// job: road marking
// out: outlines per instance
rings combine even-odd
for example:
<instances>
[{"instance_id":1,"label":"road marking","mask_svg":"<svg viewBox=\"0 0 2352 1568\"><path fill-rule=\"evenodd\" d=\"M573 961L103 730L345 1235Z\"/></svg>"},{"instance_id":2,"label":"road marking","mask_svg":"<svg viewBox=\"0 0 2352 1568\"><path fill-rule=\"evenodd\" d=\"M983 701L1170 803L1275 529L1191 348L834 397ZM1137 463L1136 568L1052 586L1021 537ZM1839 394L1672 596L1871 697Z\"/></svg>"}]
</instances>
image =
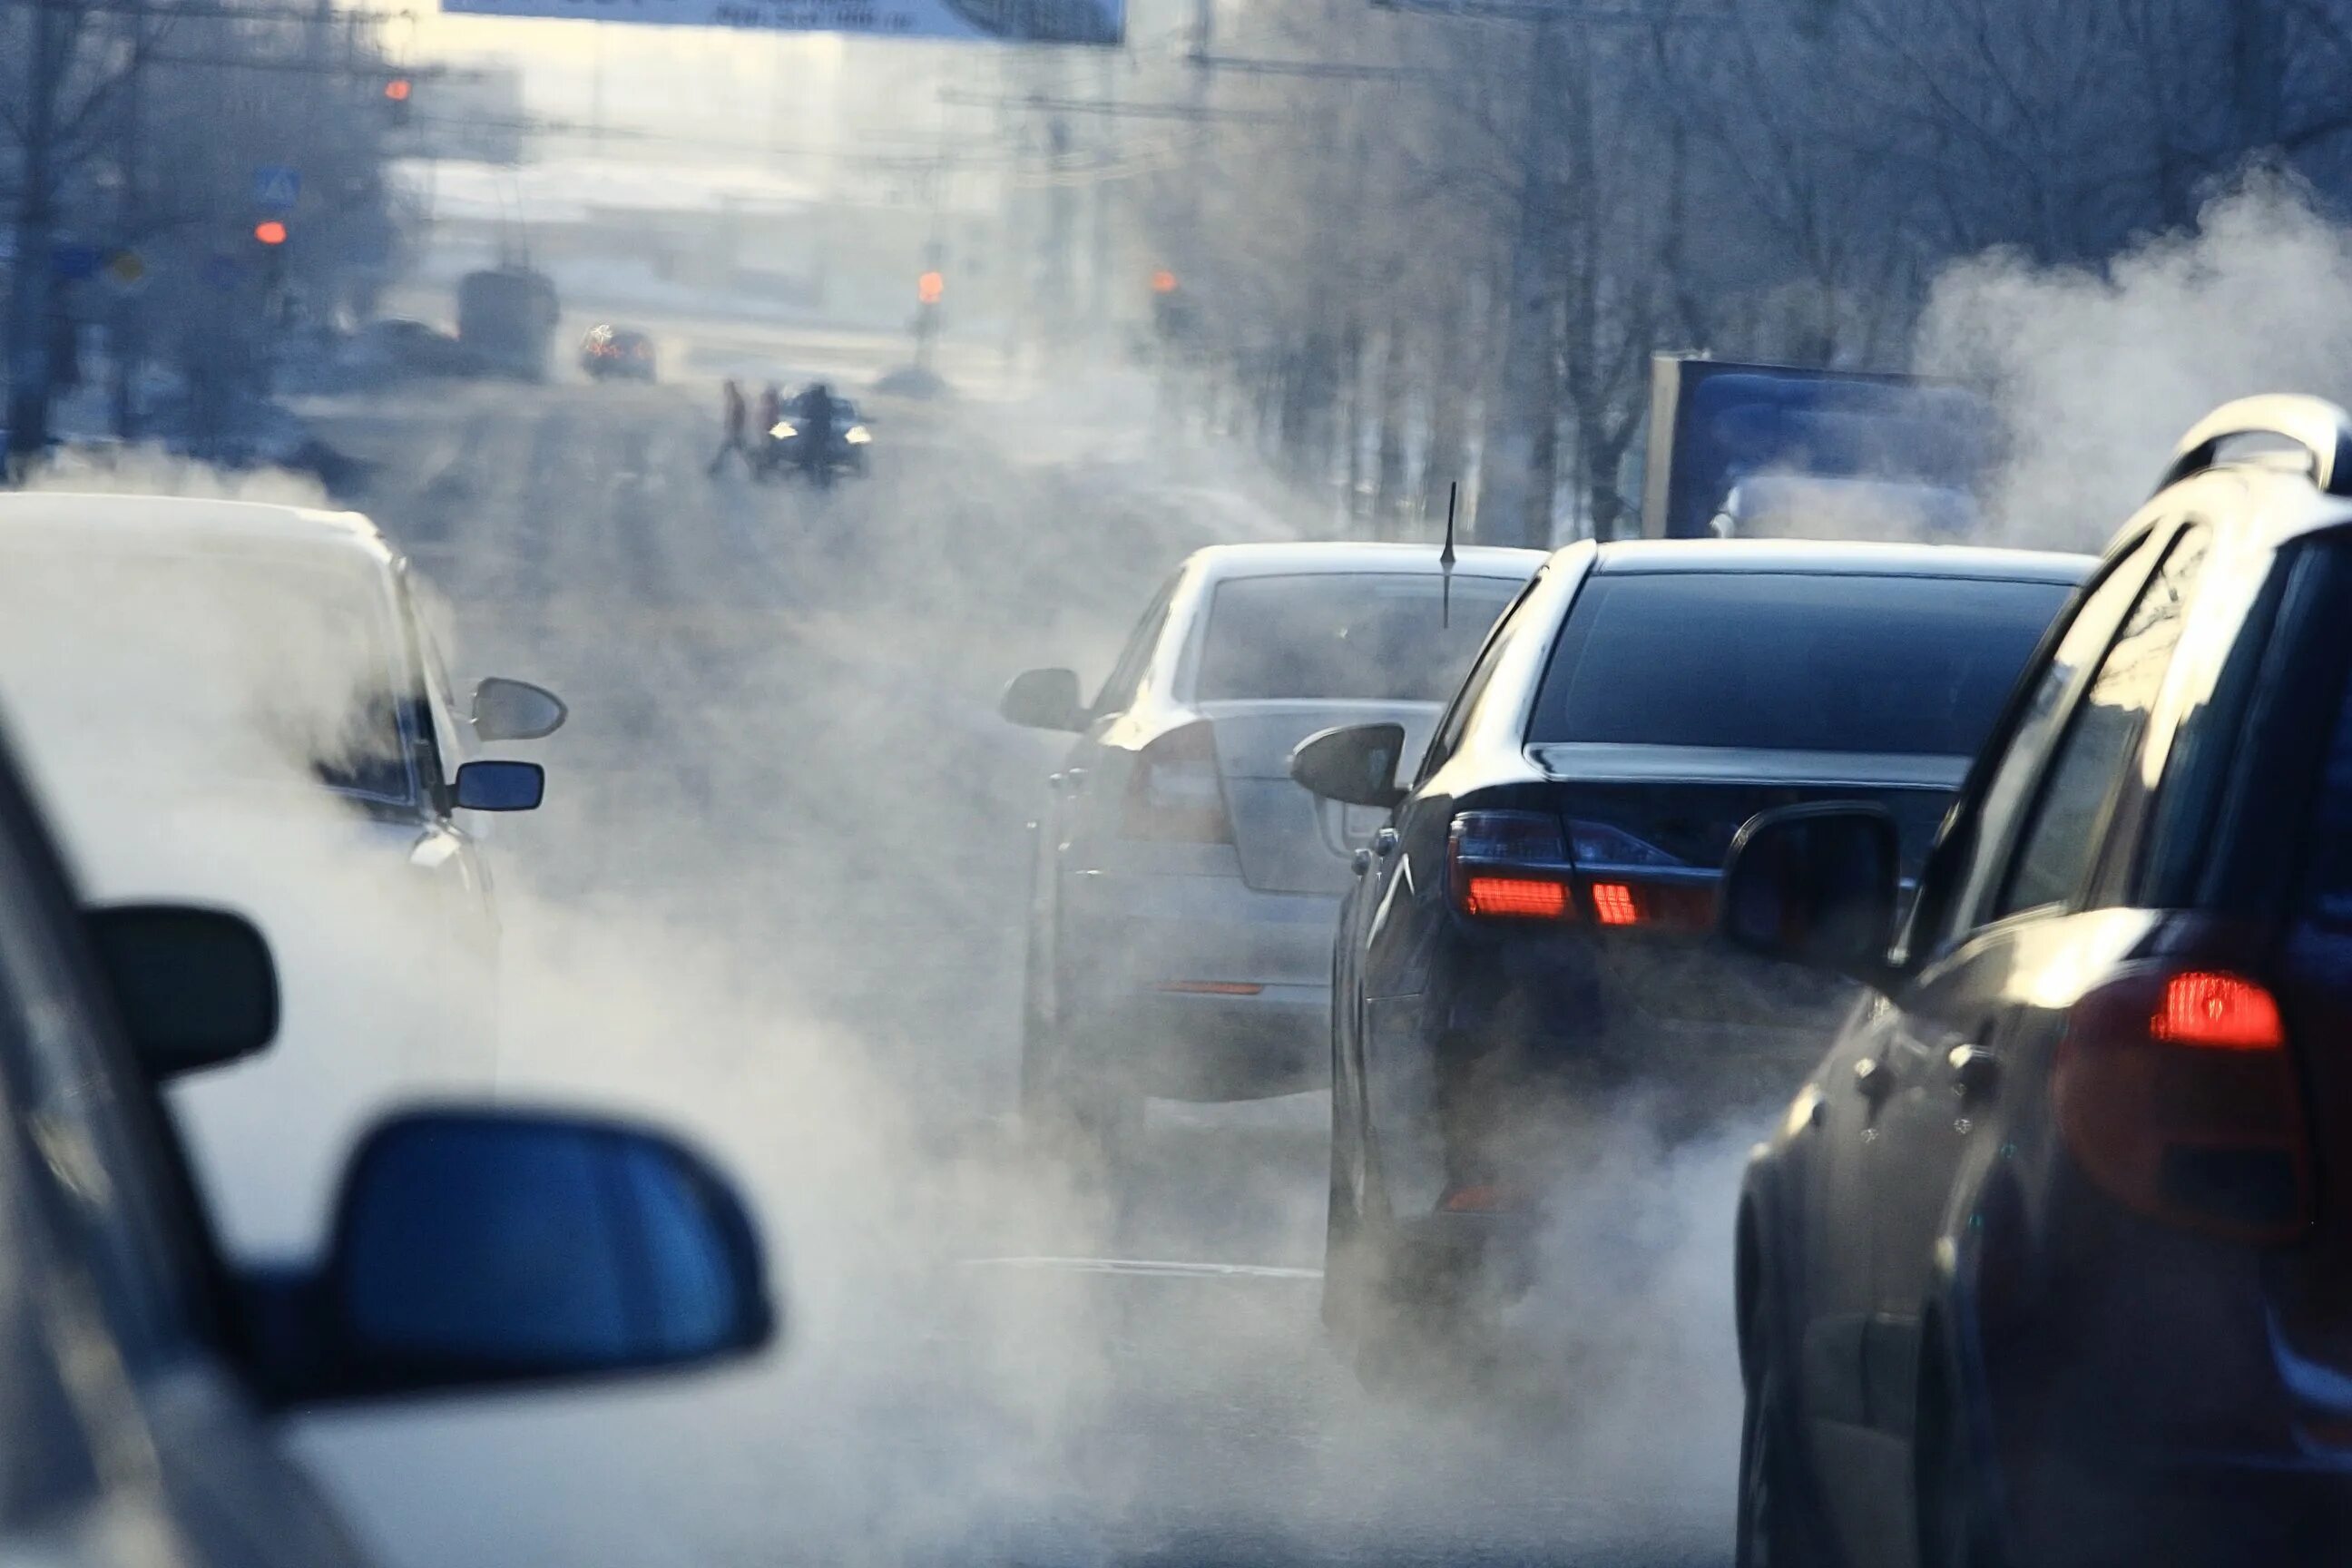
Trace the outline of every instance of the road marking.
<instances>
[{"instance_id":1,"label":"road marking","mask_svg":"<svg viewBox=\"0 0 2352 1568\"><path fill-rule=\"evenodd\" d=\"M1149 1277L1215 1279L1231 1278L1316 1281L1323 1278L1321 1269L1267 1265L1040 1256L960 1259L963 1267L1042 1269L1082 1273Z\"/></svg>"}]
</instances>

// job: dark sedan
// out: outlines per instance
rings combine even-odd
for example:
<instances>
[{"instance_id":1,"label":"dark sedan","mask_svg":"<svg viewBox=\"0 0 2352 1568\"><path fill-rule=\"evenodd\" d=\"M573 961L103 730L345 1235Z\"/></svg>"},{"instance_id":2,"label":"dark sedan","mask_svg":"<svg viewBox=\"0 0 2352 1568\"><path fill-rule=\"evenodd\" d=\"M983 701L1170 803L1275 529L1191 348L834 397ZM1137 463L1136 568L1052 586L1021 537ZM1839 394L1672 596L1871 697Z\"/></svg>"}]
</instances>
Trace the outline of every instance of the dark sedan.
<instances>
[{"instance_id":1,"label":"dark sedan","mask_svg":"<svg viewBox=\"0 0 2352 1568\"><path fill-rule=\"evenodd\" d=\"M1476 1322L1470 1299L1509 1281L1510 1239L1528 1231L1577 1121L1636 1092L1683 1121L1754 1102L1812 1060L1842 988L1736 954L1713 935L1718 869L1739 826L1760 810L1798 802L1869 798L1896 822L1914 867L2033 645L2090 564L2081 557L1914 546L1680 542L1574 546L1557 553L1489 638L1407 786L1391 782L1403 738L1393 725L1359 725L1310 739L1293 758L1294 777L1326 797L1393 807L1342 910L1333 979L1333 1122L1326 1318L1361 1351L1388 1343L1401 1326L1450 1338Z\"/></svg>"},{"instance_id":2,"label":"dark sedan","mask_svg":"<svg viewBox=\"0 0 2352 1568\"><path fill-rule=\"evenodd\" d=\"M1747 826L1726 873L1728 933L1751 947L1872 986L1748 1171L1738 1217L1737 1304L1748 1400L1740 1525L1742 1564L2330 1564L2352 1561L2352 418L2310 399L2268 398L2226 407L2189 436L2165 488L2119 534L2096 578L2038 658L1972 773L1898 933L1895 826L1872 803L1774 813Z\"/></svg>"}]
</instances>

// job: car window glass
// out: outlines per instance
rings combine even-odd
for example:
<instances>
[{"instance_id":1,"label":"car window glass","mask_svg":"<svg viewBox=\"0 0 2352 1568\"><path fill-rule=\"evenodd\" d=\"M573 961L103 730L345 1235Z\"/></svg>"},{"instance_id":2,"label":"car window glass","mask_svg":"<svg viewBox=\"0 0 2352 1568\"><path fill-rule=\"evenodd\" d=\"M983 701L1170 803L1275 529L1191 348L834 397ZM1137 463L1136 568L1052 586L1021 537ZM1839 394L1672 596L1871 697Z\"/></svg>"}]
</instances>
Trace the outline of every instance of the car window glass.
<instances>
[{"instance_id":1,"label":"car window glass","mask_svg":"<svg viewBox=\"0 0 2352 1568\"><path fill-rule=\"evenodd\" d=\"M1123 712L1133 701L1160 637L1177 583L1173 578L1164 584L1143 614L1090 710L1097 718Z\"/></svg>"},{"instance_id":2,"label":"car window glass","mask_svg":"<svg viewBox=\"0 0 2352 1568\"><path fill-rule=\"evenodd\" d=\"M1457 746L1468 721L1514 636L1522 610L1542 577L1540 573L1525 585L1499 616L1459 689L1439 721L1415 777L1416 786L1441 768Z\"/></svg>"},{"instance_id":3,"label":"car window glass","mask_svg":"<svg viewBox=\"0 0 2352 1568\"><path fill-rule=\"evenodd\" d=\"M1931 853L1915 910L1912 950L1924 952L1948 942L1980 922L1993 877L2058 731L2068 697L2105 648L2146 577L2151 545L2145 541L2086 584L2045 663L2027 670L2002 730L1989 742L1991 751L1977 769L1983 781L1951 811Z\"/></svg>"},{"instance_id":4,"label":"car window glass","mask_svg":"<svg viewBox=\"0 0 2352 1568\"><path fill-rule=\"evenodd\" d=\"M1996 918L2022 910L2071 903L2081 893L2102 845L2102 817L2116 783L2134 757L2185 623L2186 604L2210 551L2210 535L2200 528L2183 532L2129 614L2069 722L2044 778L1994 913Z\"/></svg>"},{"instance_id":5,"label":"car window glass","mask_svg":"<svg viewBox=\"0 0 2352 1568\"><path fill-rule=\"evenodd\" d=\"M1463 574L1447 583L1434 573L1330 574L1256 576L1224 581L1213 593L1192 697L1196 700L1313 699L1438 702L1453 693L1487 632L1521 585L1513 580Z\"/></svg>"},{"instance_id":6,"label":"car window glass","mask_svg":"<svg viewBox=\"0 0 2352 1568\"><path fill-rule=\"evenodd\" d=\"M14 846L0 842L0 1058L5 1058L8 1107L36 1161L34 1175L46 1183L96 1279L123 1353L134 1360L158 1352L173 1341L182 1319L152 1134L131 1099L147 1092L106 1047L55 935L28 900L25 866Z\"/></svg>"}]
</instances>

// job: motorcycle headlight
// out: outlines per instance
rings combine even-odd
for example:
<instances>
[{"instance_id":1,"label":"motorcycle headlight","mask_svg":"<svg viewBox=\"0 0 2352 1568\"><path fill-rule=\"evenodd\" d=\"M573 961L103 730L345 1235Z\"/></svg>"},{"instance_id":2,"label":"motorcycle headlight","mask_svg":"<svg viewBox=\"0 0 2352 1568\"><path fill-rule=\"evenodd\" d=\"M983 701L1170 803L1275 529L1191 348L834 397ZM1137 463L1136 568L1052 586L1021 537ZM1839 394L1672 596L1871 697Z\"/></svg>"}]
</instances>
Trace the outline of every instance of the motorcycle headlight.
<instances>
[{"instance_id":1,"label":"motorcycle headlight","mask_svg":"<svg viewBox=\"0 0 2352 1568\"><path fill-rule=\"evenodd\" d=\"M853 426L845 431L845 438L848 444L860 446L871 443L871 433L864 426Z\"/></svg>"},{"instance_id":2,"label":"motorcycle headlight","mask_svg":"<svg viewBox=\"0 0 2352 1568\"><path fill-rule=\"evenodd\" d=\"M789 422L779 422L771 427L769 433L772 437L782 439L793 438L797 433L796 426Z\"/></svg>"}]
</instances>

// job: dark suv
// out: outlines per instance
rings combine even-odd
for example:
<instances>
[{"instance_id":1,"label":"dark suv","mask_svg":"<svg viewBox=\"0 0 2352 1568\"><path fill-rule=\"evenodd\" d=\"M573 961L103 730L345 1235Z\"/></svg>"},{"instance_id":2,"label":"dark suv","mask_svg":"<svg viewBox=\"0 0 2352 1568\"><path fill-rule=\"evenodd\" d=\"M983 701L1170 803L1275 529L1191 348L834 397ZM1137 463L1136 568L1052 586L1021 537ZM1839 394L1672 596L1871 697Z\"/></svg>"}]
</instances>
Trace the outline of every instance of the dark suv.
<instances>
[{"instance_id":1,"label":"dark suv","mask_svg":"<svg viewBox=\"0 0 2352 1568\"><path fill-rule=\"evenodd\" d=\"M1898 925L1898 826L1875 803L1818 804L1762 815L1745 827L1726 870L1725 922L1735 942L1871 986L1747 1173L1737 1223L1737 1303L1748 1396L1739 1523L1742 1563L2335 1563L2352 1560L2352 425L2341 410L2303 398L2231 404L2191 432L2156 497L2116 537L2098 574L2039 651L1938 837L1908 919Z\"/></svg>"}]
</instances>

